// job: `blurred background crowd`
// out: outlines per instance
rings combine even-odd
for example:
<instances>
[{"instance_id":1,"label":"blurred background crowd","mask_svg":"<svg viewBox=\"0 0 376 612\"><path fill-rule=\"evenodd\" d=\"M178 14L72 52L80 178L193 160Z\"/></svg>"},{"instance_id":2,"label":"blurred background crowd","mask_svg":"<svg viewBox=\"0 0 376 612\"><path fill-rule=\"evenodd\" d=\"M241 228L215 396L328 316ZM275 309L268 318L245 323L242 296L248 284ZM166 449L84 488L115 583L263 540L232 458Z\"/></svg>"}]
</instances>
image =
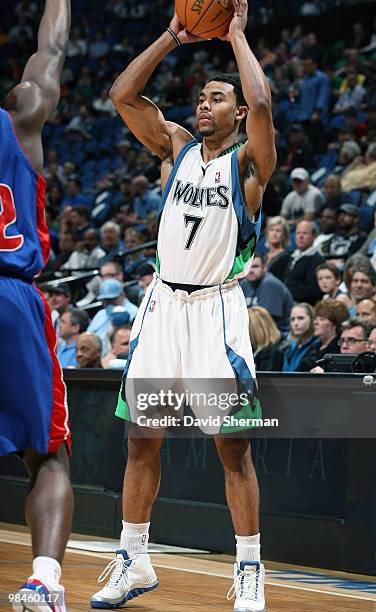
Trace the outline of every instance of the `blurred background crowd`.
<instances>
[{"instance_id":1,"label":"blurred background crowd","mask_svg":"<svg viewBox=\"0 0 376 612\"><path fill-rule=\"evenodd\" d=\"M372 2L354 3L349 0L285 0L251 0L247 37L266 74L272 90L278 164L263 198L263 231L251 272L241 283L249 309L250 332L258 370L319 372L327 369L326 354L359 354L376 350L376 18L370 19ZM130 328L145 290L152 280L155 267L158 207L161 200L159 161L135 140L114 109L107 93L115 79L128 63L166 28L172 15L173 1L74 0L72 30L62 81L61 102L44 132L47 213L52 245L51 257L39 281L48 294L59 341L58 354L62 367L113 367L128 351ZM196 136L195 102L205 79L216 70L237 71L229 46L218 41L180 47L162 62L144 92L161 108L166 118L184 125ZM19 80L33 44L43 2L3 0L0 30L1 99Z\"/></svg>"}]
</instances>

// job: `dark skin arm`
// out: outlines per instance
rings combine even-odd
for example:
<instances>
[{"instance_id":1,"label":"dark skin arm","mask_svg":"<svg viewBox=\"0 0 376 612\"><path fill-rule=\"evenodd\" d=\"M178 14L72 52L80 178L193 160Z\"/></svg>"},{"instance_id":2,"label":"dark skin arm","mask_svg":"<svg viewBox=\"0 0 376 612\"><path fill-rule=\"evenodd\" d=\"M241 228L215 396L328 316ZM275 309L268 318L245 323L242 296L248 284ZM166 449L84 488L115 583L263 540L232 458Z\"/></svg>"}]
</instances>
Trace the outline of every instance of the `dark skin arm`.
<instances>
[{"instance_id":1,"label":"dark skin arm","mask_svg":"<svg viewBox=\"0 0 376 612\"><path fill-rule=\"evenodd\" d=\"M154 70L167 54L176 48L176 43L169 33L165 32L150 46L130 63L123 73L117 78L110 91L110 96L115 107L126 124L138 140L161 159L162 186L164 187L172 165L178 154L185 143L193 139L192 135L182 127L172 122L166 121L162 113L152 101L142 95L144 89ZM170 25L182 44L196 41L198 39L184 30L175 15Z\"/></svg>"},{"instance_id":2,"label":"dark skin arm","mask_svg":"<svg viewBox=\"0 0 376 612\"><path fill-rule=\"evenodd\" d=\"M234 0L235 14L229 28L229 33L224 39L231 43L237 63L241 80L244 96L248 106L248 112L246 121L247 143L238 151L238 159L240 172L243 182L245 198L249 214L253 215L258 209L267 183L274 170L276 162L275 136L272 118L272 107L270 87L259 63L249 47L244 32L247 22L248 5L247 0Z\"/></svg>"},{"instance_id":3,"label":"dark skin arm","mask_svg":"<svg viewBox=\"0 0 376 612\"><path fill-rule=\"evenodd\" d=\"M22 76L21 83L11 90L5 99L4 108L9 111L12 116L19 141L35 169L41 174L43 167L43 156L41 134L43 125L56 108L60 97L60 80L65 58L65 53L69 35L71 7L70 0L46 0L45 9L39 27L37 52L31 56L26 65Z\"/></svg>"}]
</instances>

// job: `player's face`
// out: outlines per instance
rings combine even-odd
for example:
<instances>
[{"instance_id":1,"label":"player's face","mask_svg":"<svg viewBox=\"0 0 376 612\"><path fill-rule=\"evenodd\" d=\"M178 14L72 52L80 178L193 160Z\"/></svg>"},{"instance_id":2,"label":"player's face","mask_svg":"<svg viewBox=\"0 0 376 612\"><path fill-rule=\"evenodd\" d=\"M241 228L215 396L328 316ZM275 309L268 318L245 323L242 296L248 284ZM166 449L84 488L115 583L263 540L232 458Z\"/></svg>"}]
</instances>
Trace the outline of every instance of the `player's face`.
<instances>
[{"instance_id":1,"label":"player's face","mask_svg":"<svg viewBox=\"0 0 376 612\"><path fill-rule=\"evenodd\" d=\"M238 123L236 119L238 115L238 108L233 86L227 83L213 81L205 85L199 97L196 113L198 124L198 130L201 136L206 137L225 132L231 132Z\"/></svg>"}]
</instances>

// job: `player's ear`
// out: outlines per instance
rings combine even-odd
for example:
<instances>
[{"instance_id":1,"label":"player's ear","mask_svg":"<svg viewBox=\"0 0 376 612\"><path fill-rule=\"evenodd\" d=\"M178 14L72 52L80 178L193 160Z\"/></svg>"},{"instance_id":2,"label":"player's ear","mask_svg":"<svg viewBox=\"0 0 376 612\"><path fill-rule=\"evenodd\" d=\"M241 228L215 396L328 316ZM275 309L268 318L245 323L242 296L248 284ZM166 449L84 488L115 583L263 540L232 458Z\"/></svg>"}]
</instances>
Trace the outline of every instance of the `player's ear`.
<instances>
[{"instance_id":1,"label":"player's ear","mask_svg":"<svg viewBox=\"0 0 376 612\"><path fill-rule=\"evenodd\" d=\"M244 105L243 106L239 106L237 109L236 118L239 122L243 120L246 116L248 112L248 107Z\"/></svg>"}]
</instances>

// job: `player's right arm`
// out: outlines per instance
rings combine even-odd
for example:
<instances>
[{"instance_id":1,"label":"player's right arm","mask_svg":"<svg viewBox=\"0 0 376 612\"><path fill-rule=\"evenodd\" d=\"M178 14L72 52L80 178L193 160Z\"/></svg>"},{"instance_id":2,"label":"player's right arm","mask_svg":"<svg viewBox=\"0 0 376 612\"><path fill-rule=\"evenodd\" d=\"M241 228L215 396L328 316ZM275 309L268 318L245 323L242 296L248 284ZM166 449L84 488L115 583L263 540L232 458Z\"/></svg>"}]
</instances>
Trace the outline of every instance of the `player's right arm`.
<instances>
[{"instance_id":1,"label":"player's right arm","mask_svg":"<svg viewBox=\"0 0 376 612\"><path fill-rule=\"evenodd\" d=\"M46 0L45 7L38 31L38 44L36 53L31 56L25 67L21 82L7 96L5 102L5 108L11 112L18 128L30 135L39 134L43 125L55 109L58 103L60 94L60 79L63 67L70 29L71 13L71 0Z\"/></svg>"},{"instance_id":2,"label":"player's right arm","mask_svg":"<svg viewBox=\"0 0 376 612\"><path fill-rule=\"evenodd\" d=\"M115 107L126 124L138 140L144 144L147 148L164 160L170 157L175 159L184 144L193 139L192 135L182 127L174 123L166 121L162 113L152 101L142 95L143 91L153 72L160 62L176 47L176 43L172 35L167 30L150 46L130 63L123 73L117 78L110 91L110 96ZM190 42L195 42L197 38L186 32L181 25L175 15L170 25L182 44Z\"/></svg>"}]
</instances>

